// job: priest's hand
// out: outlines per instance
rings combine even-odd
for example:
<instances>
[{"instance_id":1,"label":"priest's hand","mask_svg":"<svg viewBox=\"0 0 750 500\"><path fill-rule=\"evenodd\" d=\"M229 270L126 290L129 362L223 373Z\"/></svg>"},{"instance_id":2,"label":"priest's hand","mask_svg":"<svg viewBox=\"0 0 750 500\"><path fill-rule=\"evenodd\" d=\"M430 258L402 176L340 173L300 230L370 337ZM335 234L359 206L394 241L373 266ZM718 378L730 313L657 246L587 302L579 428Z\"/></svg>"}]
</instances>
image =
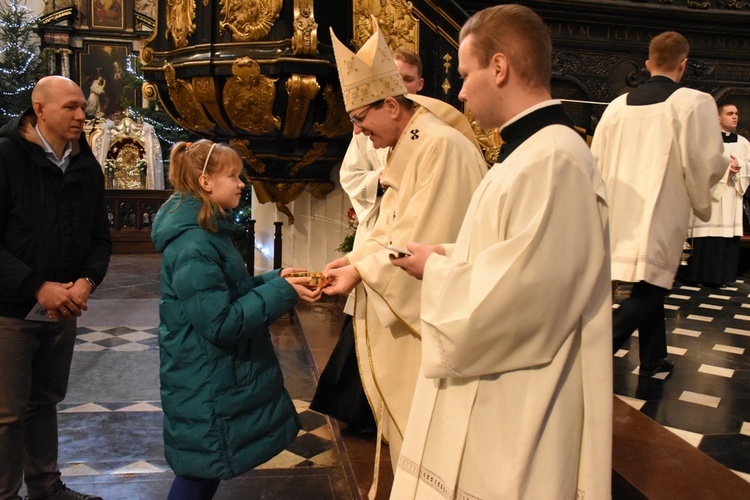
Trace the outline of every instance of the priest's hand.
<instances>
[{"instance_id":1,"label":"priest's hand","mask_svg":"<svg viewBox=\"0 0 750 500\"><path fill-rule=\"evenodd\" d=\"M331 262L326 265L323 272L324 274L331 270L332 269L336 269L349 265L349 263L345 257L341 257Z\"/></svg>"},{"instance_id":2,"label":"priest's hand","mask_svg":"<svg viewBox=\"0 0 750 500\"><path fill-rule=\"evenodd\" d=\"M411 242L407 244L407 249L413 254L408 256L398 257L392 254L389 257L392 263L405 271L410 275L420 280L422 279L426 262L430 255L434 253L441 255L445 255L445 248L441 245L425 245Z\"/></svg>"},{"instance_id":3,"label":"priest's hand","mask_svg":"<svg viewBox=\"0 0 750 500\"><path fill-rule=\"evenodd\" d=\"M730 155L731 161L730 160L729 171L729 175L732 176L736 175L739 173L740 169L739 161L737 159L734 155Z\"/></svg>"},{"instance_id":4,"label":"priest's hand","mask_svg":"<svg viewBox=\"0 0 750 500\"><path fill-rule=\"evenodd\" d=\"M323 273L326 280L326 285L323 289L323 293L327 295L348 295L361 280L359 274L356 270L353 265L346 265L342 267L334 268L329 268L330 264Z\"/></svg>"}]
</instances>

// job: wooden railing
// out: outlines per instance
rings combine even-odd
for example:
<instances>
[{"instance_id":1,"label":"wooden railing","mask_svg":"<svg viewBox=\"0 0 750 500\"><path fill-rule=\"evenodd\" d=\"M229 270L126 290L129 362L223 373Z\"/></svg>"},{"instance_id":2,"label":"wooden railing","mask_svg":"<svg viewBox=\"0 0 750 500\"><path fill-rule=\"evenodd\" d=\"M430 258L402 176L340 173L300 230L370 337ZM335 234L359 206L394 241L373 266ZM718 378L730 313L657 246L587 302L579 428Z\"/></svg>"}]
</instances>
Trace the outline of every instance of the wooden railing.
<instances>
[{"instance_id":1,"label":"wooden railing","mask_svg":"<svg viewBox=\"0 0 750 500\"><path fill-rule=\"evenodd\" d=\"M152 222L159 208L173 192L169 190L125 190L107 189L105 193L105 200L113 243L113 253L150 253L154 251L150 236Z\"/></svg>"},{"instance_id":2,"label":"wooden railing","mask_svg":"<svg viewBox=\"0 0 750 500\"><path fill-rule=\"evenodd\" d=\"M105 193L105 200L113 244L113 253L150 253L154 252L150 236L152 223L157 211L173 192L172 190L123 190L107 189ZM254 274L255 242L255 220L248 220L246 227L246 262L249 272ZM273 267L281 268L282 244L282 222L275 222Z\"/></svg>"}]
</instances>

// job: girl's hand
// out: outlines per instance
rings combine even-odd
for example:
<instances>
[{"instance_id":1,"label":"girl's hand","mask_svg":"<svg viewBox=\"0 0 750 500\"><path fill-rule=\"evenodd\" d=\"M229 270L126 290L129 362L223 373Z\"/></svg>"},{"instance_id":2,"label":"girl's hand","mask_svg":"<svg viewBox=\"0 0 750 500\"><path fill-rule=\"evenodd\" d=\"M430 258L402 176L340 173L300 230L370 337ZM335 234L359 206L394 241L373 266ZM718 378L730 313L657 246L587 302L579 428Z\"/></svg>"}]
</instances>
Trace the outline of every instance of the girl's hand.
<instances>
[{"instance_id":1,"label":"girl's hand","mask_svg":"<svg viewBox=\"0 0 750 500\"><path fill-rule=\"evenodd\" d=\"M283 268L280 273L280 277L285 277L289 275L289 274L296 273L306 272L307 270L304 268L300 268L291 267L287 268Z\"/></svg>"},{"instance_id":2,"label":"girl's hand","mask_svg":"<svg viewBox=\"0 0 750 500\"><path fill-rule=\"evenodd\" d=\"M322 295L322 287L311 287L310 282L312 278L306 277L295 277L293 278L285 278L293 287L300 299L309 303L317 302Z\"/></svg>"}]
</instances>

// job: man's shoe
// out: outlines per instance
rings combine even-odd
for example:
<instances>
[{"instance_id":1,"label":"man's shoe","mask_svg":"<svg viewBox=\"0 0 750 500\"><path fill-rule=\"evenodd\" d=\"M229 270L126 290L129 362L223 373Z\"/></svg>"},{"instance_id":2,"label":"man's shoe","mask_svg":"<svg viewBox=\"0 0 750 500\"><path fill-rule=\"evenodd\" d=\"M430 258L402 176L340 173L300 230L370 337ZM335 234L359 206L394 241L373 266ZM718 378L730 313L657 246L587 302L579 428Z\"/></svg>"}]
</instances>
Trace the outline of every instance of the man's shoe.
<instances>
[{"instance_id":1,"label":"man's shoe","mask_svg":"<svg viewBox=\"0 0 750 500\"><path fill-rule=\"evenodd\" d=\"M654 376L656 373L671 372L674 367L673 361L666 359L662 359L653 364L640 364L639 375L650 377Z\"/></svg>"},{"instance_id":2,"label":"man's shoe","mask_svg":"<svg viewBox=\"0 0 750 500\"><path fill-rule=\"evenodd\" d=\"M56 490L51 495L44 497L32 499L26 498L30 500L102 500L102 498L98 496L85 494L74 491L68 488L64 483L60 482Z\"/></svg>"}]
</instances>

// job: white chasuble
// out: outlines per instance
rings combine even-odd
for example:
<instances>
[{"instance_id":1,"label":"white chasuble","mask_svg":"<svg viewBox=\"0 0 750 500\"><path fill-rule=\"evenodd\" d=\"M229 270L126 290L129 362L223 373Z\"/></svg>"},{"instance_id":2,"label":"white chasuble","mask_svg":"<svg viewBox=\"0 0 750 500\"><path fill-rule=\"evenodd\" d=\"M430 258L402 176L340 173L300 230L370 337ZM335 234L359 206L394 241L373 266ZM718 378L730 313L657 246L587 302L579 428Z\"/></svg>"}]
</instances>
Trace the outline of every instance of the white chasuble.
<instances>
[{"instance_id":1,"label":"white chasuble","mask_svg":"<svg viewBox=\"0 0 750 500\"><path fill-rule=\"evenodd\" d=\"M389 251L381 247L387 245L403 248L411 241L429 244L454 241L472 194L486 172L487 168L481 153L468 139L423 108L418 109L390 155L382 180L389 186L382 198L379 217L367 240L347 256L362 278L362 284L357 288L354 326L358 360L364 388L377 419L390 443L392 456L398 452L406 423L421 359L419 306L421 282L390 263Z\"/></svg>"},{"instance_id":2,"label":"white chasuble","mask_svg":"<svg viewBox=\"0 0 750 500\"><path fill-rule=\"evenodd\" d=\"M381 198L378 194L379 176L385 166L389 148L375 148L368 136L363 133L353 135L341 164L339 175L341 186L348 196L356 214L358 223L352 249L357 248L366 240L367 236L374 226L379 212ZM354 305L354 290L345 303L344 312L349 315L353 315Z\"/></svg>"},{"instance_id":3,"label":"white chasuble","mask_svg":"<svg viewBox=\"0 0 750 500\"><path fill-rule=\"evenodd\" d=\"M456 242L448 256L430 255L425 268L421 300L422 328L422 371L418 380L391 495L395 499L574 499L578 493L588 500L608 498L611 492L612 356L611 301L605 188L586 143L568 126L550 125L533 134L501 163L492 167L473 197Z\"/></svg>"}]
</instances>

